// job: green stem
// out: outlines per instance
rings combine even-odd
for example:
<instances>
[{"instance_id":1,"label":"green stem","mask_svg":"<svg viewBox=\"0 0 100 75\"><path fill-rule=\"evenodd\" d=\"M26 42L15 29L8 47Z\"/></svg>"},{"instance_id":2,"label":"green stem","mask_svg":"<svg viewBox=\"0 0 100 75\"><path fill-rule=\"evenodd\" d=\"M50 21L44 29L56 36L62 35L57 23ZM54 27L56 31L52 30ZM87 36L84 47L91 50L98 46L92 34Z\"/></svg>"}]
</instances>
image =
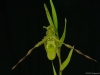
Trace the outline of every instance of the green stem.
<instances>
[{"instance_id":1,"label":"green stem","mask_svg":"<svg viewBox=\"0 0 100 75\"><path fill-rule=\"evenodd\" d=\"M61 50L59 48L59 53L58 51L59 54L59 58L58 56L59 61L59 65L61 68ZM59 75L62 75L62 72L59 67Z\"/></svg>"}]
</instances>

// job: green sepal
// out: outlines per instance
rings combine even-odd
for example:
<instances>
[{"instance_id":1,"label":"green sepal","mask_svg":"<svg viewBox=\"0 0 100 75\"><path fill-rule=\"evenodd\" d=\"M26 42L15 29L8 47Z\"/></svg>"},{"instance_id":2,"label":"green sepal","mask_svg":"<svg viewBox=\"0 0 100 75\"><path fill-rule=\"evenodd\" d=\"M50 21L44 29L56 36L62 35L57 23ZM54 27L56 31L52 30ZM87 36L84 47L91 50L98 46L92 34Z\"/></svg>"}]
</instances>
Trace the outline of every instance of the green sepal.
<instances>
[{"instance_id":1,"label":"green sepal","mask_svg":"<svg viewBox=\"0 0 100 75\"><path fill-rule=\"evenodd\" d=\"M46 12L47 18L48 20L50 25L54 25L51 17L48 9L45 3L44 2L44 7Z\"/></svg>"}]
</instances>

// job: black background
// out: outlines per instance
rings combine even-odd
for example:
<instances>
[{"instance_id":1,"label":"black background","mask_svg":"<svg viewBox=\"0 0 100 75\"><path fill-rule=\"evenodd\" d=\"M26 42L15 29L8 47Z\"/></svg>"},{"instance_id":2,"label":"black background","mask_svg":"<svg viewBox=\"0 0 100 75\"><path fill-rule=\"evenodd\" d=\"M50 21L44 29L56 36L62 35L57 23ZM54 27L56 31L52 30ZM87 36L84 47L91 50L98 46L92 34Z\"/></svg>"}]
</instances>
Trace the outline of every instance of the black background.
<instances>
[{"instance_id":1,"label":"black background","mask_svg":"<svg viewBox=\"0 0 100 75\"><path fill-rule=\"evenodd\" d=\"M47 58L45 50L43 45L42 45L34 50L33 51L30 55L13 70L10 69L19 61L20 57L21 58L26 54L29 49L33 47L36 43L42 40L42 39L45 35L46 30L42 28L44 27L42 26L47 26L49 25L45 12L43 4L46 3L51 13L50 7L49 0L11 0L5 1L7 0L1 0L0 3L0 51L0 75L53 75L53 73L51 63ZM95 73L100 72L100 51L99 47L100 37L99 35L100 31L100 21L99 20L100 16L100 1L98 0L53 0L53 2L55 6L58 17L59 25L59 33L60 37L63 32L64 24L64 20L66 16L68 22L67 25L66 36L65 43L67 43L74 46L85 54L89 55L90 56L98 61L97 63L84 57L84 56L78 54L74 51L70 62L63 72L63 75L85 75L87 71L88 72L93 72ZM64 46L62 46L62 53L61 51L62 59L62 63L66 58L68 54L69 50L69 49ZM57 71L57 74L59 69L58 58L56 57L55 61L54 59L54 64Z\"/></svg>"}]
</instances>

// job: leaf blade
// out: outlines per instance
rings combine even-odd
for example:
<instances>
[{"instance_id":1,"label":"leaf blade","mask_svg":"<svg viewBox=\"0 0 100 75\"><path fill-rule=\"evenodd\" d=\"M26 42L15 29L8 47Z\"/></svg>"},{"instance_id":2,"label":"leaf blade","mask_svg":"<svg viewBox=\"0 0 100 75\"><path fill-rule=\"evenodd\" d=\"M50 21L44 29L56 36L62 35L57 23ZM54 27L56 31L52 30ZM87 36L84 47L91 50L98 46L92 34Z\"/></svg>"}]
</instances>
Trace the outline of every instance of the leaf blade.
<instances>
[{"instance_id":1,"label":"leaf blade","mask_svg":"<svg viewBox=\"0 0 100 75\"><path fill-rule=\"evenodd\" d=\"M73 45L73 49L71 49L68 55L68 56L65 61L61 64L60 70L63 71L64 69L69 63L73 52L74 47Z\"/></svg>"},{"instance_id":2,"label":"leaf blade","mask_svg":"<svg viewBox=\"0 0 100 75\"><path fill-rule=\"evenodd\" d=\"M61 39L60 37L60 41L64 42L64 41L66 34L66 25L67 21L65 17L65 25L63 33ZM62 45L62 43L60 43L59 46L60 48Z\"/></svg>"},{"instance_id":3,"label":"leaf blade","mask_svg":"<svg viewBox=\"0 0 100 75\"><path fill-rule=\"evenodd\" d=\"M55 68L53 64L53 61L52 63L53 71L54 75L57 75Z\"/></svg>"},{"instance_id":4,"label":"leaf blade","mask_svg":"<svg viewBox=\"0 0 100 75\"><path fill-rule=\"evenodd\" d=\"M50 0L51 7L52 11L52 15L53 21L55 28L56 35L58 35L58 23L56 11L53 3L52 0Z\"/></svg>"}]
</instances>

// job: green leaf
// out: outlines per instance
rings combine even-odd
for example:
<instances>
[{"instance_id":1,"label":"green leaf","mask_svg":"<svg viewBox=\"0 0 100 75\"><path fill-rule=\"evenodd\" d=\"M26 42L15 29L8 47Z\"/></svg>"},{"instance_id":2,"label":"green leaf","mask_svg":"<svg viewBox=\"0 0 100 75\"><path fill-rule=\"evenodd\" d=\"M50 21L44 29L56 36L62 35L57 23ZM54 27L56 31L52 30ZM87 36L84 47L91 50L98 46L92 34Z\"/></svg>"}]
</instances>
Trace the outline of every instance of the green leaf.
<instances>
[{"instance_id":1,"label":"green leaf","mask_svg":"<svg viewBox=\"0 0 100 75\"><path fill-rule=\"evenodd\" d=\"M65 61L61 64L60 70L63 71L64 69L69 63L73 52L74 47L73 45L73 49L71 49L68 55L68 56Z\"/></svg>"},{"instance_id":2,"label":"green leaf","mask_svg":"<svg viewBox=\"0 0 100 75\"><path fill-rule=\"evenodd\" d=\"M47 18L48 20L50 25L54 25L51 17L48 9L45 3L44 2L44 7L46 12Z\"/></svg>"},{"instance_id":3,"label":"green leaf","mask_svg":"<svg viewBox=\"0 0 100 75\"><path fill-rule=\"evenodd\" d=\"M65 17L65 25L63 33L61 38L60 39L61 42L64 42L65 37L66 33L66 25L67 21ZM59 46L60 48L62 45L62 43L60 43Z\"/></svg>"},{"instance_id":4,"label":"green leaf","mask_svg":"<svg viewBox=\"0 0 100 75\"><path fill-rule=\"evenodd\" d=\"M57 75L56 71L54 67L53 62L52 63L53 71L54 75Z\"/></svg>"},{"instance_id":5,"label":"green leaf","mask_svg":"<svg viewBox=\"0 0 100 75\"><path fill-rule=\"evenodd\" d=\"M53 21L55 28L56 35L58 35L58 23L56 11L53 3L52 0L50 0L51 7L52 11L52 15Z\"/></svg>"}]
</instances>

